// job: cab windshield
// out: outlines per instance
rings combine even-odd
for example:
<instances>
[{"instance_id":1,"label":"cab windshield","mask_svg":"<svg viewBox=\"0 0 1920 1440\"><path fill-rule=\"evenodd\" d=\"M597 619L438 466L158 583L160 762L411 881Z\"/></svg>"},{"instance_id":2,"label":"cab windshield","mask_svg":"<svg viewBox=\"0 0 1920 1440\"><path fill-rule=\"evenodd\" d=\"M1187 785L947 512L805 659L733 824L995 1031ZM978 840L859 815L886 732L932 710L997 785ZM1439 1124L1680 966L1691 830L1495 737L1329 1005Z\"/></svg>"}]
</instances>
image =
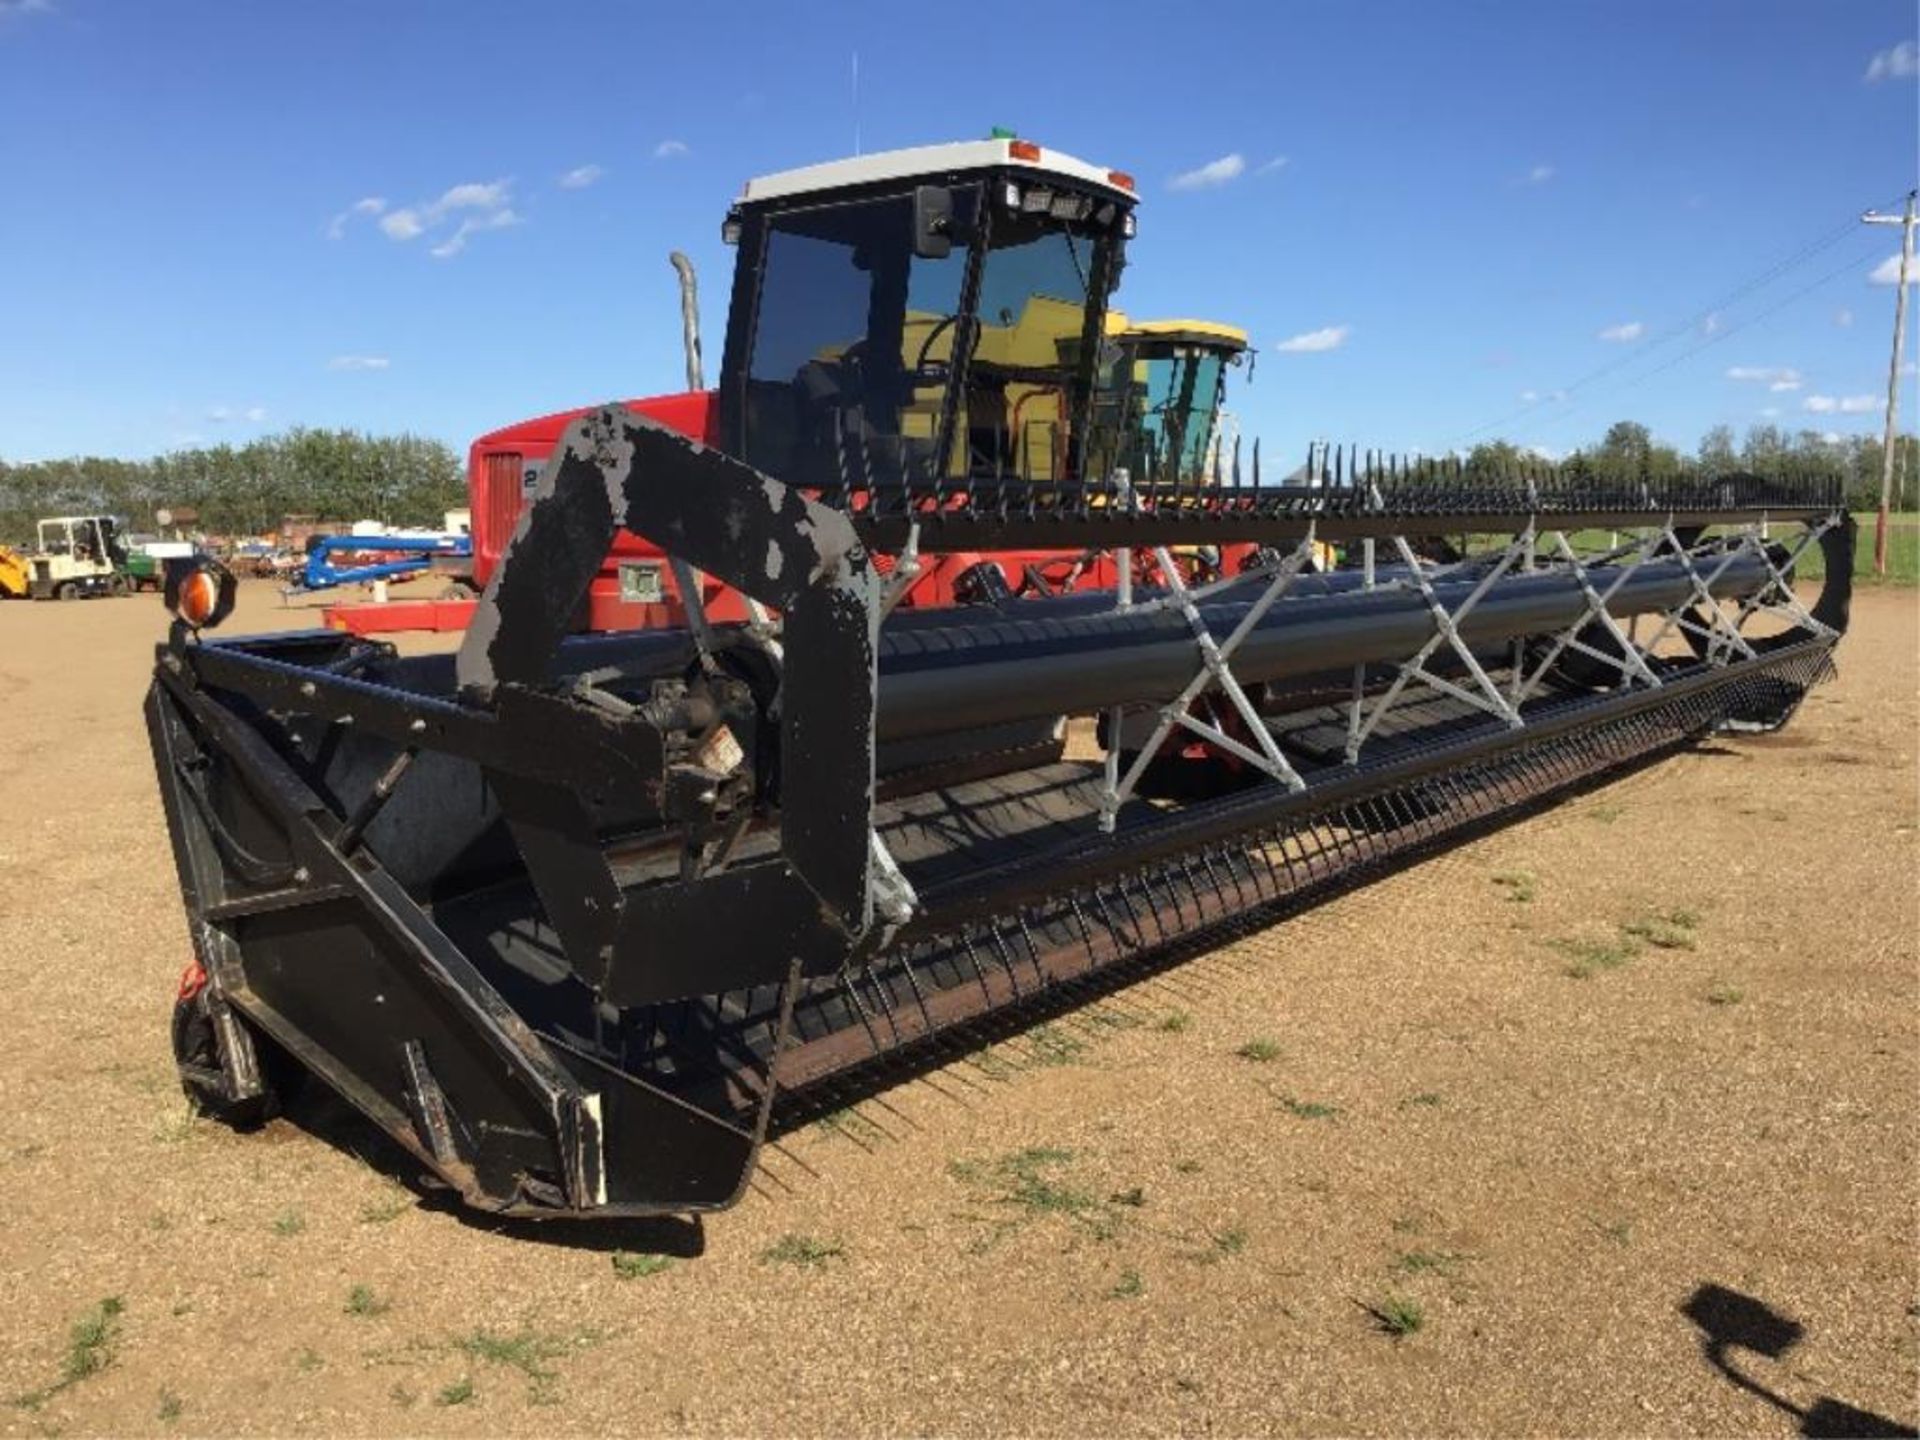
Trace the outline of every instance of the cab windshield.
<instances>
[{"instance_id":1,"label":"cab windshield","mask_svg":"<svg viewBox=\"0 0 1920 1440\"><path fill-rule=\"evenodd\" d=\"M1205 479L1215 419L1222 394L1223 358L1217 351L1185 348L1149 360L1141 438L1148 458L1147 474L1162 478Z\"/></svg>"},{"instance_id":2,"label":"cab windshield","mask_svg":"<svg viewBox=\"0 0 1920 1440\"><path fill-rule=\"evenodd\" d=\"M1107 232L1080 221L995 207L985 216L980 186L954 188L951 253L936 258L914 254L911 194L822 205L773 214L766 221L761 273L738 404L741 455L757 468L800 485L856 489L884 480L981 477L1060 478L1074 469L1073 434L1092 380L1085 338L1102 307L1088 304Z\"/></svg>"},{"instance_id":3,"label":"cab windshield","mask_svg":"<svg viewBox=\"0 0 1920 1440\"><path fill-rule=\"evenodd\" d=\"M1214 443L1224 388L1227 354L1213 347L1134 338L1112 347L1103 376L1099 407L1103 448L1138 481L1203 481L1213 477Z\"/></svg>"}]
</instances>

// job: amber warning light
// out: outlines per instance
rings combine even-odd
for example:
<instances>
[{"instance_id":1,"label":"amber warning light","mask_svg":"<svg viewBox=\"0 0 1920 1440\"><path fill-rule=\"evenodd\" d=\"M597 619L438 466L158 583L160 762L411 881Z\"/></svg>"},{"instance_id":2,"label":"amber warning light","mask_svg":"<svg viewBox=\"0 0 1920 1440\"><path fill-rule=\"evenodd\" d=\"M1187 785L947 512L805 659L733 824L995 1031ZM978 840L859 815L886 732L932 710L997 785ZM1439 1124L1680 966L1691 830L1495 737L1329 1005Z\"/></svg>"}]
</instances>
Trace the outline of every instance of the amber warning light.
<instances>
[{"instance_id":1,"label":"amber warning light","mask_svg":"<svg viewBox=\"0 0 1920 1440\"><path fill-rule=\"evenodd\" d=\"M164 603L177 619L193 630L216 627L232 612L238 586L232 573L215 559L203 555L182 559L169 559L166 563Z\"/></svg>"}]
</instances>

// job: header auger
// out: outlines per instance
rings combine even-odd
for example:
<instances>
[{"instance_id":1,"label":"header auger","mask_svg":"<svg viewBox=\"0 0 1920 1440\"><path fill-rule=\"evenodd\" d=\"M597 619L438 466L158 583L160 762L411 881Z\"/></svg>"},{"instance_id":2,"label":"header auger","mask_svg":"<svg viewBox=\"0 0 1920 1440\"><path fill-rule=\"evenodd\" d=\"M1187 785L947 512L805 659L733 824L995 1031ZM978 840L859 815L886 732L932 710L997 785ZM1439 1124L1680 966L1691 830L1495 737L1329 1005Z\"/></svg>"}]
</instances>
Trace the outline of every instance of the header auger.
<instances>
[{"instance_id":1,"label":"header auger","mask_svg":"<svg viewBox=\"0 0 1920 1440\"><path fill-rule=\"evenodd\" d=\"M1079 360L978 359L972 280L960 303L926 434L877 426L865 405L886 363L821 379L823 344L797 348L791 395L762 378L751 404L798 417L763 457L708 446L624 406L584 415L561 437L457 655L398 659L388 647L331 633L216 640L179 623L160 654L147 714L201 969L175 1030L189 1088L228 1112L262 1107L289 1065L317 1073L478 1208L532 1215L612 1215L720 1207L738 1196L778 1110L919 1057L958 1026L1016 1019L1076 986L1261 921L1586 783L1717 732L1781 725L1824 674L1847 617L1853 527L1833 486L1749 477L1572 481L1554 472L1486 480L1453 466L1323 457L1289 481L1101 469L1097 437L1054 414L1050 446L955 420L1073 388ZM686 626L622 634L572 634L572 619L621 531L743 596L743 620L690 609ZM924 556L1035 550L1103 556L1115 585L925 609L896 609L898 573ZM1818 544L1829 579L1810 608L1791 585L1794 562ZM992 247L992 221L953 234L954 249ZM943 207L912 202L901 245Z\"/></svg>"}]
</instances>

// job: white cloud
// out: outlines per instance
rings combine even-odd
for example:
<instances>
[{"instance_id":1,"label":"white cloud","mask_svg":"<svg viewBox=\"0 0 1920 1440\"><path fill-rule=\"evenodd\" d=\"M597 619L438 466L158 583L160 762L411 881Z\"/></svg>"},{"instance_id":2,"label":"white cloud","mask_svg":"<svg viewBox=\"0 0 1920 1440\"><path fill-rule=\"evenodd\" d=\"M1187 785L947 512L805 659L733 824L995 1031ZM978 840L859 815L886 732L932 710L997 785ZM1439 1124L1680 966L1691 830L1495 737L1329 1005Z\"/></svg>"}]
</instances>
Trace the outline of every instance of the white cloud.
<instances>
[{"instance_id":1,"label":"white cloud","mask_svg":"<svg viewBox=\"0 0 1920 1440\"><path fill-rule=\"evenodd\" d=\"M1529 389L1521 392L1518 398L1525 404L1533 404L1538 402L1559 403L1567 398L1567 391L1559 389L1542 391Z\"/></svg>"},{"instance_id":2,"label":"white cloud","mask_svg":"<svg viewBox=\"0 0 1920 1440\"><path fill-rule=\"evenodd\" d=\"M1564 456L1566 452L1536 444L1525 446L1525 453L1546 461L1550 463L1558 463Z\"/></svg>"},{"instance_id":3,"label":"white cloud","mask_svg":"<svg viewBox=\"0 0 1920 1440\"><path fill-rule=\"evenodd\" d=\"M381 230L395 241L406 241L415 238L424 232L427 227L417 212L410 208L403 208L384 215L379 222Z\"/></svg>"},{"instance_id":4,"label":"white cloud","mask_svg":"<svg viewBox=\"0 0 1920 1440\"><path fill-rule=\"evenodd\" d=\"M1843 328L1847 328L1853 325L1855 317L1852 310L1844 306L1834 312L1833 321L1836 326Z\"/></svg>"},{"instance_id":5,"label":"white cloud","mask_svg":"<svg viewBox=\"0 0 1920 1440\"><path fill-rule=\"evenodd\" d=\"M667 159L685 156L689 153L689 146L679 139L664 139L654 147L653 156L657 159Z\"/></svg>"},{"instance_id":6,"label":"white cloud","mask_svg":"<svg viewBox=\"0 0 1920 1440\"><path fill-rule=\"evenodd\" d=\"M1889 79L1913 78L1920 73L1920 48L1915 41L1910 40L1899 43L1889 49L1878 52L1872 57L1864 77L1865 83L1877 83Z\"/></svg>"},{"instance_id":7,"label":"white cloud","mask_svg":"<svg viewBox=\"0 0 1920 1440\"><path fill-rule=\"evenodd\" d=\"M1542 163L1532 167L1524 178L1524 183L1530 185L1538 185L1543 184L1552 179L1557 174L1555 165Z\"/></svg>"},{"instance_id":8,"label":"white cloud","mask_svg":"<svg viewBox=\"0 0 1920 1440\"><path fill-rule=\"evenodd\" d=\"M1795 390L1801 387L1802 377L1798 371L1789 367L1777 366L1732 366L1725 373L1728 379L1745 382L1765 383L1771 391L1778 392Z\"/></svg>"},{"instance_id":9,"label":"white cloud","mask_svg":"<svg viewBox=\"0 0 1920 1440\"><path fill-rule=\"evenodd\" d=\"M563 189L583 189L596 183L604 174L603 168L597 164L586 164L569 170L559 177L558 184Z\"/></svg>"},{"instance_id":10,"label":"white cloud","mask_svg":"<svg viewBox=\"0 0 1920 1440\"><path fill-rule=\"evenodd\" d=\"M1633 321L1607 327L1598 332L1597 338L1603 341L1619 343L1631 342L1640 338L1645 328L1643 322Z\"/></svg>"},{"instance_id":11,"label":"white cloud","mask_svg":"<svg viewBox=\"0 0 1920 1440\"><path fill-rule=\"evenodd\" d=\"M1245 171L1246 163L1243 155L1236 152L1218 158L1189 171L1178 174L1170 181L1170 188L1177 191L1189 191L1221 186L1237 178Z\"/></svg>"},{"instance_id":12,"label":"white cloud","mask_svg":"<svg viewBox=\"0 0 1920 1440\"><path fill-rule=\"evenodd\" d=\"M1815 394L1807 396L1803 402L1803 408L1809 412L1823 414L1837 413L1846 414L1864 414L1878 411L1882 402L1871 394L1840 397Z\"/></svg>"},{"instance_id":13,"label":"white cloud","mask_svg":"<svg viewBox=\"0 0 1920 1440\"><path fill-rule=\"evenodd\" d=\"M485 182L464 182L448 188L433 200L380 213L386 202L378 196L357 203L350 213L379 214L378 226L392 241L405 243L437 230L457 216L461 218L453 230L430 251L438 259L460 254L473 234L520 224L523 218L512 209L512 182L509 178Z\"/></svg>"},{"instance_id":14,"label":"white cloud","mask_svg":"<svg viewBox=\"0 0 1920 1440\"><path fill-rule=\"evenodd\" d=\"M347 354L333 357L328 363L327 369L337 371L384 371L390 367L390 360L387 356Z\"/></svg>"},{"instance_id":15,"label":"white cloud","mask_svg":"<svg viewBox=\"0 0 1920 1440\"><path fill-rule=\"evenodd\" d=\"M328 238L334 240L341 239L349 222L356 216L377 216L383 212L387 203L384 197L371 196L360 199L331 219L328 228Z\"/></svg>"},{"instance_id":16,"label":"white cloud","mask_svg":"<svg viewBox=\"0 0 1920 1440\"><path fill-rule=\"evenodd\" d=\"M1298 334L1278 343L1274 348L1280 353L1318 353L1338 349L1344 344L1351 332L1351 325L1336 325Z\"/></svg>"},{"instance_id":17,"label":"white cloud","mask_svg":"<svg viewBox=\"0 0 1920 1440\"><path fill-rule=\"evenodd\" d=\"M1723 327L1723 321L1719 311L1714 311L1707 314L1701 322L1701 333L1706 336L1712 336L1720 332Z\"/></svg>"},{"instance_id":18,"label":"white cloud","mask_svg":"<svg viewBox=\"0 0 1920 1440\"><path fill-rule=\"evenodd\" d=\"M427 208L426 215L429 222L435 221L456 210L468 209L497 210L509 204L511 181L497 180L492 182L468 182L452 186Z\"/></svg>"},{"instance_id":19,"label":"white cloud","mask_svg":"<svg viewBox=\"0 0 1920 1440\"><path fill-rule=\"evenodd\" d=\"M1257 176L1272 173L1287 167L1290 163L1290 156L1280 155L1272 158L1257 167L1253 173Z\"/></svg>"},{"instance_id":20,"label":"white cloud","mask_svg":"<svg viewBox=\"0 0 1920 1440\"><path fill-rule=\"evenodd\" d=\"M257 424L262 422L268 417L266 407L255 405L238 412L227 406L220 405L209 408L205 418L208 422L217 425L239 420Z\"/></svg>"},{"instance_id":21,"label":"white cloud","mask_svg":"<svg viewBox=\"0 0 1920 1440\"><path fill-rule=\"evenodd\" d=\"M54 9L51 0L0 0L0 19L12 16L36 13L49 13Z\"/></svg>"},{"instance_id":22,"label":"white cloud","mask_svg":"<svg viewBox=\"0 0 1920 1440\"><path fill-rule=\"evenodd\" d=\"M436 258L446 259L459 253L465 248L470 235L497 229L507 228L522 223L522 218L509 208L497 210L463 220L448 239L433 247L430 253Z\"/></svg>"},{"instance_id":23,"label":"white cloud","mask_svg":"<svg viewBox=\"0 0 1920 1440\"><path fill-rule=\"evenodd\" d=\"M1899 251L1887 257L1868 277L1871 283L1892 286L1897 284L1901 260ZM1916 259L1915 263L1909 268L1908 285L1920 284L1920 259Z\"/></svg>"}]
</instances>

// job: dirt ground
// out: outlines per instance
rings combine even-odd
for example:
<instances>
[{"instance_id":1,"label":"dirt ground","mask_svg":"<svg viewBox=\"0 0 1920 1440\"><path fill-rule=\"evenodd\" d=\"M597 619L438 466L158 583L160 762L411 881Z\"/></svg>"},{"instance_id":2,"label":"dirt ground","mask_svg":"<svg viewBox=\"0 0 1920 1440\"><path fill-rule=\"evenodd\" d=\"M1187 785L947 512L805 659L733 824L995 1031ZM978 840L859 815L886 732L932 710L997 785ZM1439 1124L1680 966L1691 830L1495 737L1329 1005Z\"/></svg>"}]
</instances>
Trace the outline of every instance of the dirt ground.
<instances>
[{"instance_id":1,"label":"dirt ground","mask_svg":"<svg viewBox=\"0 0 1920 1440\"><path fill-rule=\"evenodd\" d=\"M1708 744L787 1136L746 1203L703 1223L535 1231L461 1218L363 1162L364 1128L287 1122L239 1135L186 1115L168 1057L167 1011L188 947L138 707L162 613L153 599L0 606L0 979L11 1034L0 1063L0 1433L1033 1433L1840 1433L1920 1420L1920 1260L1915 1260L1920 1033L1916 826L1920 819L1920 595L1866 592L1833 684L1778 738ZM248 588L238 626L290 624L264 589Z\"/></svg>"}]
</instances>

